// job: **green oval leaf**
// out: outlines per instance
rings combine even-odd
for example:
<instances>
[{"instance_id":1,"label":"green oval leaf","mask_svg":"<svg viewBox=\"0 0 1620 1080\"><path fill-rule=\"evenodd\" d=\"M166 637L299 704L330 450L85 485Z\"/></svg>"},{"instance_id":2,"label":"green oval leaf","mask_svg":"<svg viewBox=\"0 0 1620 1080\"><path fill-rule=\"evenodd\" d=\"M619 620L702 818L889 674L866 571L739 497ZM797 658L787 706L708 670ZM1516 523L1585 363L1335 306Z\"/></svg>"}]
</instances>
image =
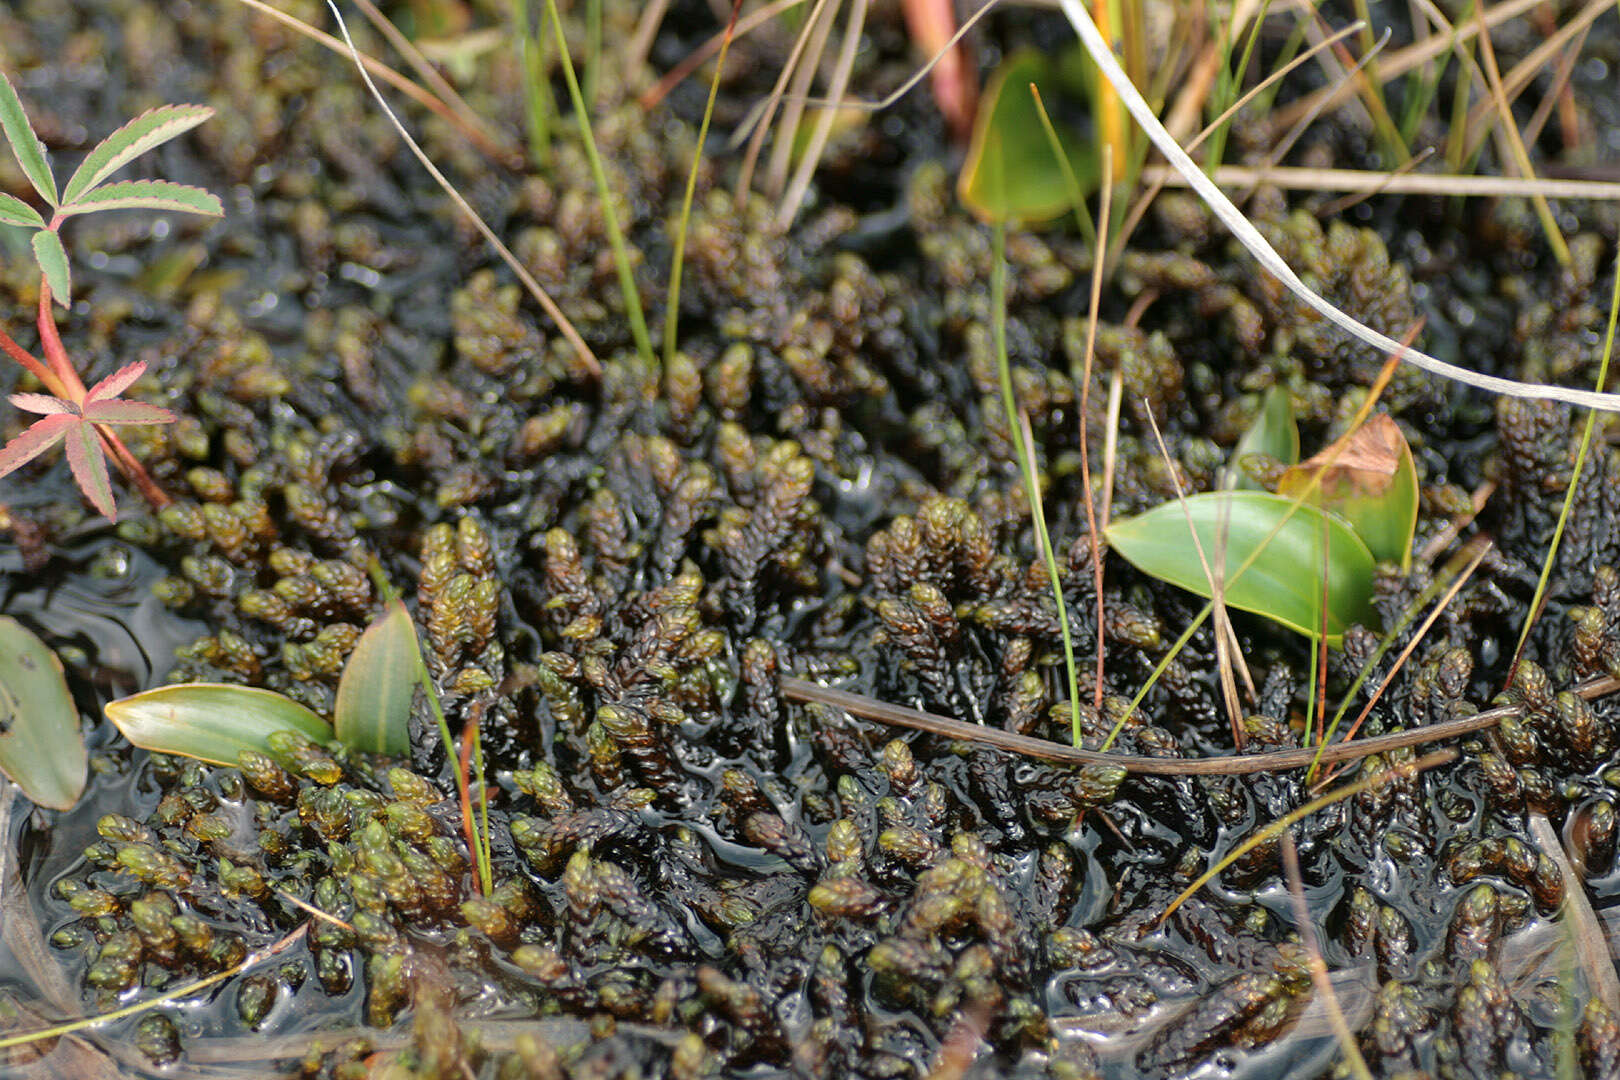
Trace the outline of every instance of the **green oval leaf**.
<instances>
[{"instance_id":1,"label":"green oval leaf","mask_svg":"<svg viewBox=\"0 0 1620 1080\"><path fill-rule=\"evenodd\" d=\"M1267 390L1258 413L1233 450L1230 460L1233 467L1234 487L1249 490L1262 490L1261 486L1242 471L1241 462L1245 455L1262 454L1290 466L1299 462L1300 440L1289 392L1283 387L1273 386Z\"/></svg>"},{"instance_id":2,"label":"green oval leaf","mask_svg":"<svg viewBox=\"0 0 1620 1080\"><path fill-rule=\"evenodd\" d=\"M44 229L47 224L42 216L30 206L11 195L0 192L0 224L12 225Z\"/></svg>"},{"instance_id":3,"label":"green oval leaf","mask_svg":"<svg viewBox=\"0 0 1620 1080\"><path fill-rule=\"evenodd\" d=\"M130 209L188 212L208 216L223 216L223 205L216 196L200 188L163 181L144 180L140 181L118 181L85 193L72 204L64 206L59 213L64 217L105 210Z\"/></svg>"},{"instance_id":4,"label":"green oval leaf","mask_svg":"<svg viewBox=\"0 0 1620 1080\"><path fill-rule=\"evenodd\" d=\"M395 599L388 604L385 613L365 630L350 654L337 691L333 722L338 739L352 748L374 753L398 755L409 753L409 725L421 661L418 640L410 616L402 600Z\"/></svg>"},{"instance_id":5,"label":"green oval leaf","mask_svg":"<svg viewBox=\"0 0 1620 1080\"><path fill-rule=\"evenodd\" d=\"M0 769L38 806L67 811L75 805L86 784L87 754L81 733L78 710L67 687L59 658L36 636L11 617L0 617Z\"/></svg>"},{"instance_id":6,"label":"green oval leaf","mask_svg":"<svg viewBox=\"0 0 1620 1080\"><path fill-rule=\"evenodd\" d=\"M72 204L130 161L200 124L213 115L211 107L195 105L165 105L150 110L134 118L107 137L88 154L62 190L62 203Z\"/></svg>"},{"instance_id":7,"label":"green oval leaf","mask_svg":"<svg viewBox=\"0 0 1620 1080\"><path fill-rule=\"evenodd\" d=\"M54 207L58 204L57 191L47 161L43 145L34 132L21 102L8 78L0 71L0 127L24 172L36 190L47 203Z\"/></svg>"},{"instance_id":8,"label":"green oval leaf","mask_svg":"<svg viewBox=\"0 0 1620 1080\"><path fill-rule=\"evenodd\" d=\"M1335 646L1351 623L1372 623L1371 602L1374 562L1366 546L1343 520L1309 505L1264 492L1228 491L1200 494L1161 505L1134 517L1114 522L1105 532L1110 545L1140 570L1207 598L1212 592L1187 522L1189 513L1206 556L1215 563L1219 531L1225 526L1225 601L1229 606L1261 615L1315 639L1322 616L1324 559L1327 589L1327 639ZM1253 561L1239 577L1238 570L1253 556Z\"/></svg>"},{"instance_id":9,"label":"green oval leaf","mask_svg":"<svg viewBox=\"0 0 1620 1080\"><path fill-rule=\"evenodd\" d=\"M33 234L32 245L37 262L55 300L64 307L70 306L71 272L69 263L59 235L54 231L45 229Z\"/></svg>"},{"instance_id":10,"label":"green oval leaf","mask_svg":"<svg viewBox=\"0 0 1620 1080\"><path fill-rule=\"evenodd\" d=\"M1362 539L1375 558L1407 567L1419 506L1418 482L1411 450L1397 423L1386 414L1376 414L1360 427L1307 461L1285 472L1279 484L1279 494L1292 497L1308 485L1311 474L1322 468L1323 479L1312 502L1345 519Z\"/></svg>"},{"instance_id":11,"label":"green oval leaf","mask_svg":"<svg viewBox=\"0 0 1620 1080\"><path fill-rule=\"evenodd\" d=\"M275 730L299 731L318 743L331 742L333 735L331 727L312 711L280 694L266 690L229 684L193 683L161 687L108 703L103 711L133 745L156 752L186 756L217 764L236 765L243 750L252 749L272 754L267 739Z\"/></svg>"},{"instance_id":12,"label":"green oval leaf","mask_svg":"<svg viewBox=\"0 0 1620 1080\"><path fill-rule=\"evenodd\" d=\"M1005 60L992 77L977 115L973 135L959 180L958 193L963 203L981 220L1019 225L1049 220L1070 210L1071 186L1057 159L1029 86L1034 83L1050 107L1062 93L1054 63L1039 51L1023 50ZM1098 168L1092 152L1060 127L1058 140L1083 191L1096 187Z\"/></svg>"}]
</instances>

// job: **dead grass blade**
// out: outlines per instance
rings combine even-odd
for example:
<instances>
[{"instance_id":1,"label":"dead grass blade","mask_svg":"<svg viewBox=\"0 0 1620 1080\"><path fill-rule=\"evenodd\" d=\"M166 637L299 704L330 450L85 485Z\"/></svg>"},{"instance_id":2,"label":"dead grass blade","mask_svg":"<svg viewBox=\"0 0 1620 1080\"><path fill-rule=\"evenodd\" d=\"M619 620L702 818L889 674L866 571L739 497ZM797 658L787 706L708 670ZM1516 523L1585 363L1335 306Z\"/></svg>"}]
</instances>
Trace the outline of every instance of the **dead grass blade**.
<instances>
[{"instance_id":1,"label":"dead grass blade","mask_svg":"<svg viewBox=\"0 0 1620 1080\"><path fill-rule=\"evenodd\" d=\"M1523 178L1535 179L1535 173L1506 96L1496 59L1490 33L1482 29L1478 37L1478 41L1484 70L1500 116L1499 130L1504 134L1516 165ZM1560 265L1567 268L1571 264L1572 256L1551 212L1545 196L1538 192L1531 195L1532 203L1547 239Z\"/></svg>"},{"instance_id":2,"label":"dead grass blade","mask_svg":"<svg viewBox=\"0 0 1620 1080\"><path fill-rule=\"evenodd\" d=\"M1220 187L1243 188L1269 183L1285 190L1339 192L1358 192L1449 197L1528 197L1537 192L1548 199L1620 200L1620 182L1594 180L1481 176L1464 174L1434 174L1414 173L1391 177L1389 173L1368 170L1320 169L1280 166L1265 167L1221 166L1214 170L1211 179ZM1143 178L1172 187L1193 187L1181 173L1167 166L1147 166ZM1604 410L1612 410L1614 405L1603 405Z\"/></svg>"},{"instance_id":3,"label":"dead grass blade","mask_svg":"<svg viewBox=\"0 0 1620 1080\"><path fill-rule=\"evenodd\" d=\"M1101 540L1092 487L1089 448L1089 401L1095 354L1096 334L1100 309L1100 297L1111 214L1112 183L1103 183L1101 187L1097 233L1093 249L1086 336L1080 380L1079 432L1085 509L1088 528L1096 606L1096 655L1093 702L1094 708L1101 710L1104 694L1106 621ZM1112 175L1112 147L1104 144L1102 177ZM1112 489L1113 453L1108 452L1107 488ZM1111 422L1108 446L1112 447L1116 425ZM1066 159L1060 155L1058 161L1066 165ZM1102 520L1106 527L1107 515L1106 509Z\"/></svg>"},{"instance_id":4,"label":"dead grass blade","mask_svg":"<svg viewBox=\"0 0 1620 1080\"><path fill-rule=\"evenodd\" d=\"M1585 892L1585 874L1577 870L1548 818L1538 810L1528 814L1528 830L1536 846L1557 865L1565 883L1562 909L1573 930L1579 962L1587 980L1589 991L1606 1005L1612 1015L1620 1016L1620 979L1617 975L1608 936L1598 919Z\"/></svg>"},{"instance_id":5,"label":"dead grass blade","mask_svg":"<svg viewBox=\"0 0 1620 1080\"><path fill-rule=\"evenodd\" d=\"M786 91L789 80L793 76L814 29L819 23L830 0L816 0L772 90L756 115L751 115L739 129L735 138L741 138L743 133L752 130L747 149L740 168L735 197L735 207L741 211L752 188L753 176L764 140L776 111Z\"/></svg>"},{"instance_id":6,"label":"dead grass blade","mask_svg":"<svg viewBox=\"0 0 1620 1080\"><path fill-rule=\"evenodd\" d=\"M1243 729L1243 715L1233 676L1234 652L1241 659L1241 653L1233 647L1233 634L1224 600L1225 589L1224 552L1218 549L1216 557L1221 570L1217 573L1207 557L1185 498L1174 459L1169 455L1149 402L1144 399L1145 411L1158 448L1167 468L1177 499L1183 510L1192 540L1211 591L1211 604L1214 614L1218 677L1224 703L1228 712L1235 745L1241 750L1245 744Z\"/></svg>"},{"instance_id":7,"label":"dead grass blade","mask_svg":"<svg viewBox=\"0 0 1620 1080\"><path fill-rule=\"evenodd\" d=\"M721 29L681 61L638 98L638 104L644 109L651 109L664 99L673 88L681 83L722 48L727 38L727 30ZM735 28L731 33L731 40L736 41L781 13L806 1L804 0L776 0L771 3L738 19Z\"/></svg>"},{"instance_id":8,"label":"dead grass blade","mask_svg":"<svg viewBox=\"0 0 1620 1080\"><path fill-rule=\"evenodd\" d=\"M426 86L452 109L469 128L482 129L494 136L488 129L483 119L425 57L412 41L408 38L369 0L352 0L377 30L402 57Z\"/></svg>"},{"instance_id":9,"label":"dead grass blade","mask_svg":"<svg viewBox=\"0 0 1620 1080\"><path fill-rule=\"evenodd\" d=\"M1363 201L1386 191L1389 185L1401 176L1408 174L1435 154L1435 148L1427 145L1395 169L1387 174L1385 182L1376 188L1367 191L1351 193L1324 206L1316 212L1319 218L1326 219L1335 217Z\"/></svg>"},{"instance_id":10,"label":"dead grass blade","mask_svg":"<svg viewBox=\"0 0 1620 1080\"><path fill-rule=\"evenodd\" d=\"M805 50L798 62L792 83L785 98L786 108L775 125L776 133L763 185L768 196L779 197L785 187L799 130L834 27L846 0L832 0L831 4L821 12L819 21L805 27L810 36Z\"/></svg>"},{"instance_id":11,"label":"dead grass blade","mask_svg":"<svg viewBox=\"0 0 1620 1080\"><path fill-rule=\"evenodd\" d=\"M1605 12L1614 8L1613 0L1589 0L1572 18L1522 59L1502 80L1503 94L1510 105L1518 96L1546 67L1561 48L1578 34L1583 33ZM1480 143L1486 136L1490 112L1500 110L1499 103L1487 99L1470 111L1465 130L1469 157L1476 152Z\"/></svg>"},{"instance_id":12,"label":"dead grass blade","mask_svg":"<svg viewBox=\"0 0 1620 1080\"><path fill-rule=\"evenodd\" d=\"M1282 862L1296 924L1306 951L1313 984L1328 1013L1329 1020L1351 1073L1360 1080L1372 1080L1372 1075L1360 1052L1355 1037L1346 1020L1320 949L1304 891L1296 847L1290 830L1284 830L1281 839Z\"/></svg>"},{"instance_id":13,"label":"dead grass blade","mask_svg":"<svg viewBox=\"0 0 1620 1080\"><path fill-rule=\"evenodd\" d=\"M784 231L796 216L830 136L838 112L836 106L820 110L808 144L799 160L796 172L777 213L776 226ZM840 102L849 84L860 43L870 0L854 0L846 22L845 34L829 87L829 97L835 102ZM790 148L793 142L792 132L779 132L780 145Z\"/></svg>"},{"instance_id":14,"label":"dead grass blade","mask_svg":"<svg viewBox=\"0 0 1620 1080\"><path fill-rule=\"evenodd\" d=\"M469 108L467 117L460 116L455 109L391 67L298 19L259 0L238 0L238 2L282 23L301 35L340 55L350 57L379 79L389 84L439 116L466 137L487 156L509 168L518 169L523 165L522 152Z\"/></svg>"},{"instance_id":15,"label":"dead grass blade","mask_svg":"<svg viewBox=\"0 0 1620 1080\"><path fill-rule=\"evenodd\" d=\"M378 89L361 55L352 43L345 23L333 0L327 2L337 20L349 53L367 87L383 112L416 158L514 273L545 311L574 349L581 362L593 376L600 377L601 369L598 360L568 318L523 264L495 234L411 136ZM258 7L260 0L240 0Z\"/></svg>"},{"instance_id":16,"label":"dead grass blade","mask_svg":"<svg viewBox=\"0 0 1620 1080\"><path fill-rule=\"evenodd\" d=\"M1479 30L1478 24L1459 26L1456 41L1436 36L1398 50L1380 60L1379 76L1387 81L1399 76L1457 46L1472 40ZM1355 88L1344 84L1325 86L1277 110L1269 119L1273 134L1289 129L1306 113L1336 107L1355 92ZM1494 27L1547 2L1547 0L1508 0L1484 11L1482 18L1486 27Z\"/></svg>"},{"instance_id":17,"label":"dead grass blade","mask_svg":"<svg viewBox=\"0 0 1620 1080\"><path fill-rule=\"evenodd\" d=\"M1168 905L1156 922L1161 926L1178 907L1245 854L1287 832L1294 824L1319 810L1397 778L1412 777L1425 770L1456 759L1459 752L1448 749L1432 753L1411 762L1392 765L1308 802L1256 831L1202 874Z\"/></svg>"}]
</instances>

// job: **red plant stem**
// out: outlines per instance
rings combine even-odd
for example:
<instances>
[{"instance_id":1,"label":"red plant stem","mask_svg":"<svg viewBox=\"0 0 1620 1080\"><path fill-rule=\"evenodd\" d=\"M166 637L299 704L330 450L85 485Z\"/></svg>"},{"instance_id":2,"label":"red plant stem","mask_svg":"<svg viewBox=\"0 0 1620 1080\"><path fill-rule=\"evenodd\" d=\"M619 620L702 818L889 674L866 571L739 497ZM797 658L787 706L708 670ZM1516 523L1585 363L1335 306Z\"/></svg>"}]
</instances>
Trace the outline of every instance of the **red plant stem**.
<instances>
[{"instance_id":1,"label":"red plant stem","mask_svg":"<svg viewBox=\"0 0 1620 1080\"><path fill-rule=\"evenodd\" d=\"M41 277L38 323L40 339L50 365L49 370L1 330L0 347L32 373L57 397L82 405L87 391L68 357L55 322L49 284ZM103 444L127 479L136 487L154 509L161 509L172 504L172 500L156 483L141 463L108 425L99 424L95 426Z\"/></svg>"},{"instance_id":2,"label":"red plant stem","mask_svg":"<svg viewBox=\"0 0 1620 1080\"><path fill-rule=\"evenodd\" d=\"M47 361L62 383L70 392L66 399L81 405L86 393L86 388L69 360L55 324L50 287L41 276L38 326L41 342Z\"/></svg>"},{"instance_id":3,"label":"red plant stem","mask_svg":"<svg viewBox=\"0 0 1620 1080\"><path fill-rule=\"evenodd\" d=\"M24 349L2 329L0 329L0 349L36 377L50 393L65 400L69 398L68 390L55 375L30 353Z\"/></svg>"},{"instance_id":4,"label":"red plant stem","mask_svg":"<svg viewBox=\"0 0 1620 1080\"><path fill-rule=\"evenodd\" d=\"M173 500L154 481L141 463L108 425L98 424L96 429L104 445L112 455L115 462L128 480L139 490L153 508L160 510L172 504Z\"/></svg>"},{"instance_id":5,"label":"red plant stem","mask_svg":"<svg viewBox=\"0 0 1620 1080\"><path fill-rule=\"evenodd\" d=\"M457 783L461 807L463 828L470 856L477 865L480 849L470 791L471 759L473 742L478 736L478 717L473 713L465 724L459 752ZM474 889L482 893L481 876L476 871L472 875Z\"/></svg>"}]
</instances>

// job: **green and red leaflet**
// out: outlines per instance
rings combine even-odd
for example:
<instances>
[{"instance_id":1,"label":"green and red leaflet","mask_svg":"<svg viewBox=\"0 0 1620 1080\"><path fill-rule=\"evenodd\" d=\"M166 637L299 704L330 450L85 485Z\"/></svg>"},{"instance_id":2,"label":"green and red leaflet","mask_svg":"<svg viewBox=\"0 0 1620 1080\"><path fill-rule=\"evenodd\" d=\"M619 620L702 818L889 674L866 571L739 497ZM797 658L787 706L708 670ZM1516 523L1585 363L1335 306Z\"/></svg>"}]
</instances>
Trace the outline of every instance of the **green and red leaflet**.
<instances>
[{"instance_id":1,"label":"green and red leaflet","mask_svg":"<svg viewBox=\"0 0 1620 1080\"><path fill-rule=\"evenodd\" d=\"M134 362L97 383L86 393L82 404L47 395L27 393L10 395L10 402L20 409L42 415L41 419L0 449L0 478L8 474L62 442L74 479L91 504L108 519L116 521L116 508L97 424L172 424L175 414L162 407L119 397L147 369L144 362Z\"/></svg>"}]
</instances>

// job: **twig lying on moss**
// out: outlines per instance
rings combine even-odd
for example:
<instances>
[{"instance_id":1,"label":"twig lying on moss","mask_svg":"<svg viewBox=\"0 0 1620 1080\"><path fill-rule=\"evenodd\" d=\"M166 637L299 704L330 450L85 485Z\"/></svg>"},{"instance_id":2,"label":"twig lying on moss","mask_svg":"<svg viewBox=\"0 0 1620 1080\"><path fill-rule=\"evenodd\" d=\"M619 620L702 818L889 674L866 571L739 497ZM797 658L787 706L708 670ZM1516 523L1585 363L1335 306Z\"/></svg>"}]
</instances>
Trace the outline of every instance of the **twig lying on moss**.
<instances>
[{"instance_id":1,"label":"twig lying on moss","mask_svg":"<svg viewBox=\"0 0 1620 1080\"><path fill-rule=\"evenodd\" d=\"M925 731L951 738L977 742L1013 753L1069 764L1117 766L1131 773L1165 775L1235 775L1309 767L1319 756L1315 748L1195 759L1176 759L1102 753L966 722L884 702L860 694L829 688L791 675L780 678L781 693L791 701L822 703L864 718ZM1455 737L1495 727L1500 721L1520 714L1518 705L1501 705L1465 717L1348 743L1334 743L1319 752L1320 762L1345 761ZM1577 685L1573 692L1588 701L1620 691L1620 677L1602 676Z\"/></svg>"}]
</instances>

